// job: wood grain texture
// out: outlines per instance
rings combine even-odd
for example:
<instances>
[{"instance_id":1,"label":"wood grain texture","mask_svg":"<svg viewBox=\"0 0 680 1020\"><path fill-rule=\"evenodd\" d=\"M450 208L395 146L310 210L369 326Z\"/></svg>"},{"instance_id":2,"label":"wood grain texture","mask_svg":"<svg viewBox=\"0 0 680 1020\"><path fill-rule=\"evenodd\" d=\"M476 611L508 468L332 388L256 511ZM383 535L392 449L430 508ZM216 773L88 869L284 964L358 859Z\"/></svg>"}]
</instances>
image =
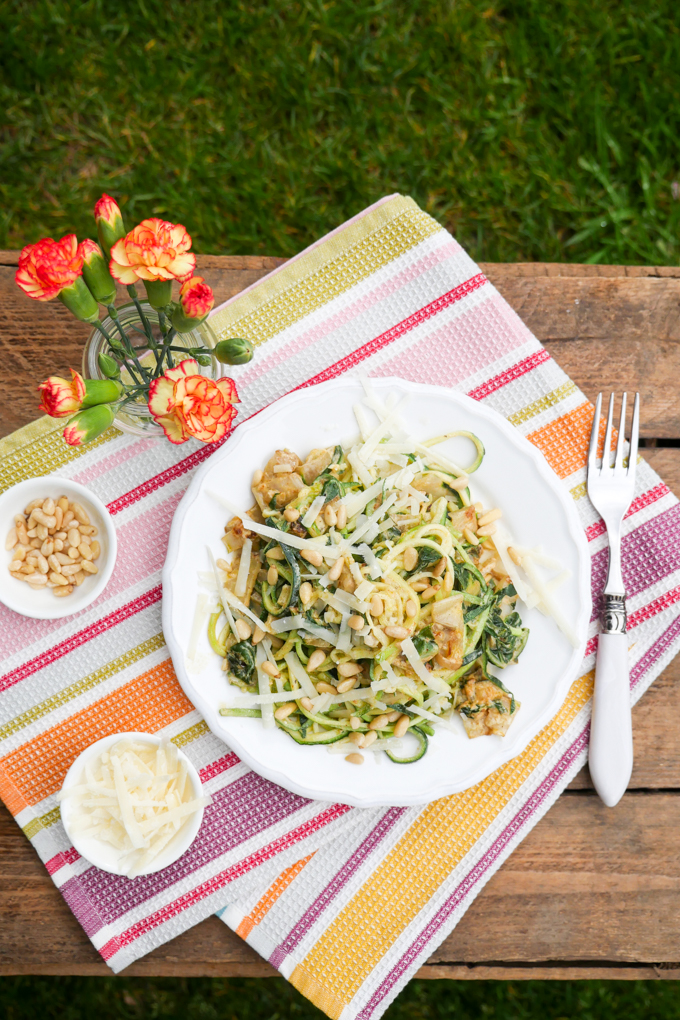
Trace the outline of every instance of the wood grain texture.
<instances>
[{"instance_id":1,"label":"wood grain texture","mask_svg":"<svg viewBox=\"0 0 680 1020\"><path fill-rule=\"evenodd\" d=\"M680 660L668 667L634 710L635 765L629 792L616 810L606 810L592 792L586 769L482 891L460 924L419 972L419 977L465 979L680 978L680 749L672 732L658 723L675 709L680 693ZM680 438L680 268L519 264L481 266L490 279L591 399L603 386L642 391L644 436ZM0 807L0 974L109 974L30 846L4 808ZM74 321L61 304L30 302L12 282L18 253L0 251L0 381L13 396L0 411L0 436L37 417L35 385L49 374L65 374L70 364L78 368L88 328ZM275 970L213 916L133 965L125 974L144 976L274 976ZM220 303L283 263L277 258L198 256L198 268L214 289ZM680 449L656 448L643 453L675 493L680 493Z\"/></svg>"}]
</instances>

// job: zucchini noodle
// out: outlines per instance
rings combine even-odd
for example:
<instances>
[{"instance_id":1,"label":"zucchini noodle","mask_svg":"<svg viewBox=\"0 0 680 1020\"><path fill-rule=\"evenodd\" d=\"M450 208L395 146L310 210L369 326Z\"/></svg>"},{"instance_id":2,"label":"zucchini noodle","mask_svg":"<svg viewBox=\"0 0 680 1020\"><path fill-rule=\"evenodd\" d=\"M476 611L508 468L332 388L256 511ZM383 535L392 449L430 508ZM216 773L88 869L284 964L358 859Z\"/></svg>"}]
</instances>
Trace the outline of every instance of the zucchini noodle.
<instances>
[{"instance_id":1,"label":"zucchini noodle","mask_svg":"<svg viewBox=\"0 0 680 1020\"><path fill-rule=\"evenodd\" d=\"M278 450L253 479L254 508L227 521L223 542L232 557L228 565L220 559L218 582L224 596L222 609L212 614L207 627L210 646L221 657L228 681L242 692L235 702L219 709L224 716L264 718L302 745L340 745L358 763L357 751L383 751L397 764L416 762L424 755L437 723L450 729L457 714L470 738L486 735L504 736L521 706L490 668L502 669L518 660L529 636L516 609L518 593L494 543L495 524L483 523L488 511L472 501L467 481L483 461L484 448L478 437L467 431L454 431L420 443L404 440L397 423L397 410L387 411L374 396L369 404L380 420L372 432L365 407L356 410L361 436L353 446L312 450L304 462L291 450ZM462 435L474 443L475 459L462 469L435 450L438 443ZM235 634L223 614L227 604L235 619ZM231 598L238 586L245 611ZM399 742L408 737L405 753Z\"/></svg>"}]
</instances>

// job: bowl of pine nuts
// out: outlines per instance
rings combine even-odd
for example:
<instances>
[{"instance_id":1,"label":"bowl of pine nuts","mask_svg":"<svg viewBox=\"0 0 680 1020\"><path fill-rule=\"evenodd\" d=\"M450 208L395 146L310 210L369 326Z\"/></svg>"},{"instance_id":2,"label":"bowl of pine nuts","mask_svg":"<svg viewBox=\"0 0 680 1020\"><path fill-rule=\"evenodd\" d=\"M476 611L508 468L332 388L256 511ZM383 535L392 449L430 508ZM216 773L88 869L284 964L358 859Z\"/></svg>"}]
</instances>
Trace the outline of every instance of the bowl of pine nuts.
<instances>
[{"instance_id":1,"label":"bowl of pine nuts","mask_svg":"<svg viewBox=\"0 0 680 1020\"><path fill-rule=\"evenodd\" d=\"M19 614L38 619L60 619L77 613L92 603L104 590L114 567L117 549L116 534L109 514L103 503L86 487L67 479L48 476L23 481L0 495L0 524L4 528L6 567L0 570L0 601Z\"/></svg>"}]
</instances>

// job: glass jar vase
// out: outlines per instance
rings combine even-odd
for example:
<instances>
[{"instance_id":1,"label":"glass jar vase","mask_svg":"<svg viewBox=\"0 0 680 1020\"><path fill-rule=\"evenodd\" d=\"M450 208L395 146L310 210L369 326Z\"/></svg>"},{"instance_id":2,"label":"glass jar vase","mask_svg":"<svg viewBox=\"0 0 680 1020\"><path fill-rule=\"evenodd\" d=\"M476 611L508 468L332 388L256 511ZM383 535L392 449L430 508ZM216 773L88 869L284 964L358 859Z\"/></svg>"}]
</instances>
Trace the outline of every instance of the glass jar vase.
<instances>
[{"instance_id":1,"label":"glass jar vase","mask_svg":"<svg viewBox=\"0 0 680 1020\"><path fill-rule=\"evenodd\" d=\"M126 404L115 416L114 425L123 431L140 436L165 436L162 427L156 423L149 411L145 398L141 396ZM158 362L149 342L137 307L133 302L117 307L119 321L135 348L138 360L146 368L153 370ZM110 354L107 337L96 327L90 335L83 352L82 369L84 378L97 379L105 378L99 366L98 357L100 353ZM192 356L192 351L201 348L213 348L214 342L212 333L203 323L190 333L176 333L171 346L186 348L186 356L174 351L172 355L175 364ZM160 329L158 312L145 301L141 301L140 306L149 324L153 338L159 345L163 343L163 337ZM223 366L212 356L209 365L199 366L198 371L201 375L214 379L220 378ZM102 320L102 326L110 336L120 339L116 324L109 316ZM121 382L128 384L135 384L124 367L121 374Z\"/></svg>"}]
</instances>

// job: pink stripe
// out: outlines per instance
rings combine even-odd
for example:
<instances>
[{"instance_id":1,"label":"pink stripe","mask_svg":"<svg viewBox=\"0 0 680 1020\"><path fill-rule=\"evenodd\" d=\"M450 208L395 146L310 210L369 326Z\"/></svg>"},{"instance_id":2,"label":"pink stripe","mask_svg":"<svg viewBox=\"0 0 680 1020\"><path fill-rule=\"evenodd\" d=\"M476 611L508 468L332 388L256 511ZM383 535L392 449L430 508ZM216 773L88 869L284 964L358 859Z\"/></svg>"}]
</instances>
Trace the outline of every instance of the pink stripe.
<instances>
[{"instance_id":1,"label":"pink stripe","mask_svg":"<svg viewBox=\"0 0 680 1020\"><path fill-rule=\"evenodd\" d=\"M45 867L50 875L53 875L59 870L67 865L72 864L81 859L74 847L59 853L45 863Z\"/></svg>"},{"instance_id":2,"label":"pink stripe","mask_svg":"<svg viewBox=\"0 0 680 1020\"><path fill-rule=\"evenodd\" d=\"M245 874L249 871L299 842L341 816L351 809L346 805L332 805L328 809L292 831L283 835L258 851L186 893L178 899L168 904L153 914L141 920L119 935L113 938L100 949L101 956L107 961L118 952L142 936L195 904L221 890L224 886Z\"/></svg>"},{"instance_id":3,"label":"pink stripe","mask_svg":"<svg viewBox=\"0 0 680 1020\"><path fill-rule=\"evenodd\" d=\"M662 482L652 489L642 494L632 502L629 509L625 515L624 519L643 509L669 494L670 489ZM593 540L606 532L606 526L603 520L600 519L586 529L586 535L589 541Z\"/></svg>"},{"instance_id":4,"label":"pink stripe","mask_svg":"<svg viewBox=\"0 0 680 1020\"><path fill-rule=\"evenodd\" d=\"M415 337L411 345L401 345L377 366L370 366L373 376L397 376L419 382L455 387L465 385L470 377L470 365L472 361L479 368L498 362L499 358L525 345L529 335L516 317L507 315L507 309L502 299L492 289L483 301L483 313L489 329L483 333L479 328L479 306L464 311L452 321L423 336Z\"/></svg>"},{"instance_id":5,"label":"pink stripe","mask_svg":"<svg viewBox=\"0 0 680 1020\"><path fill-rule=\"evenodd\" d=\"M202 782L206 782L211 779L220 774L227 771L233 767L240 763L240 759L232 752L200 770L199 775Z\"/></svg>"},{"instance_id":6,"label":"pink stripe","mask_svg":"<svg viewBox=\"0 0 680 1020\"><path fill-rule=\"evenodd\" d=\"M676 587L653 601L631 615L628 619L628 626L633 629L652 617L666 610L666 609L680 601L680 587Z\"/></svg>"},{"instance_id":7,"label":"pink stripe","mask_svg":"<svg viewBox=\"0 0 680 1020\"><path fill-rule=\"evenodd\" d=\"M138 440L126 446L109 456L104 456L101 460L74 476L74 481L83 484L87 484L98 478L122 464L140 455L156 445L160 440L156 438L138 439Z\"/></svg>"},{"instance_id":8,"label":"pink stripe","mask_svg":"<svg viewBox=\"0 0 680 1020\"><path fill-rule=\"evenodd\" d=\"M252 368L239 377L239 386L247 386L289 358L321 340L394 294L408 284L439 264L456 256L461 250L459 245L450 238L436 250L426 255L414 264L335 314L292 339L269 357L259 358Z\"/></svg>"},{"instance_id":9,"label":"pink stripe","mask_svg":"<svg viewBox=\"0 0 680 1020\"><path fill-rule=\"evenodd\" d=\"M6 690L15 684L31 676L93 639L161 600L163 588L159 585L107 616L84 629L0 678L0 691Z\"/></svg>"},{"instance_id":10,"label":"pink stripe","mask_svg":"<svg viewBox=\"0 0 680 1020\"><path fill-rule=\"evenodd\" d=\"M141 499L196 467L205 460L229 438L232 433L230 432L219 442L207 445L196 451L183 460L147 480L107 505L109 512L114 515L134 504Z\"/></svg>"},{"instance_id":11,"label":"pink stripe","mask_svg":"<svg viewBox=\"0 0 680 1020\"><path fill-rule=\"evenodd\" d=\"M335 378L359 364L430 318L466 297L471 293L488 282L484 274L480 273L422 308L393 327L356 350L346 357L335 363L305 382L298 385L295 389L305 388Z\"/></svg>"},{"instance_id":12,"label":"pink stripe","mask_svg":"<svg viewBox=\"0 0 680 1020\"><path fill-rule=\"evenodd\" d=\"M467 396L480 401L494 392L549 360L550 356L546 349L542 349L528 357L469 392Z\"/></svg>"}]
</instances>

